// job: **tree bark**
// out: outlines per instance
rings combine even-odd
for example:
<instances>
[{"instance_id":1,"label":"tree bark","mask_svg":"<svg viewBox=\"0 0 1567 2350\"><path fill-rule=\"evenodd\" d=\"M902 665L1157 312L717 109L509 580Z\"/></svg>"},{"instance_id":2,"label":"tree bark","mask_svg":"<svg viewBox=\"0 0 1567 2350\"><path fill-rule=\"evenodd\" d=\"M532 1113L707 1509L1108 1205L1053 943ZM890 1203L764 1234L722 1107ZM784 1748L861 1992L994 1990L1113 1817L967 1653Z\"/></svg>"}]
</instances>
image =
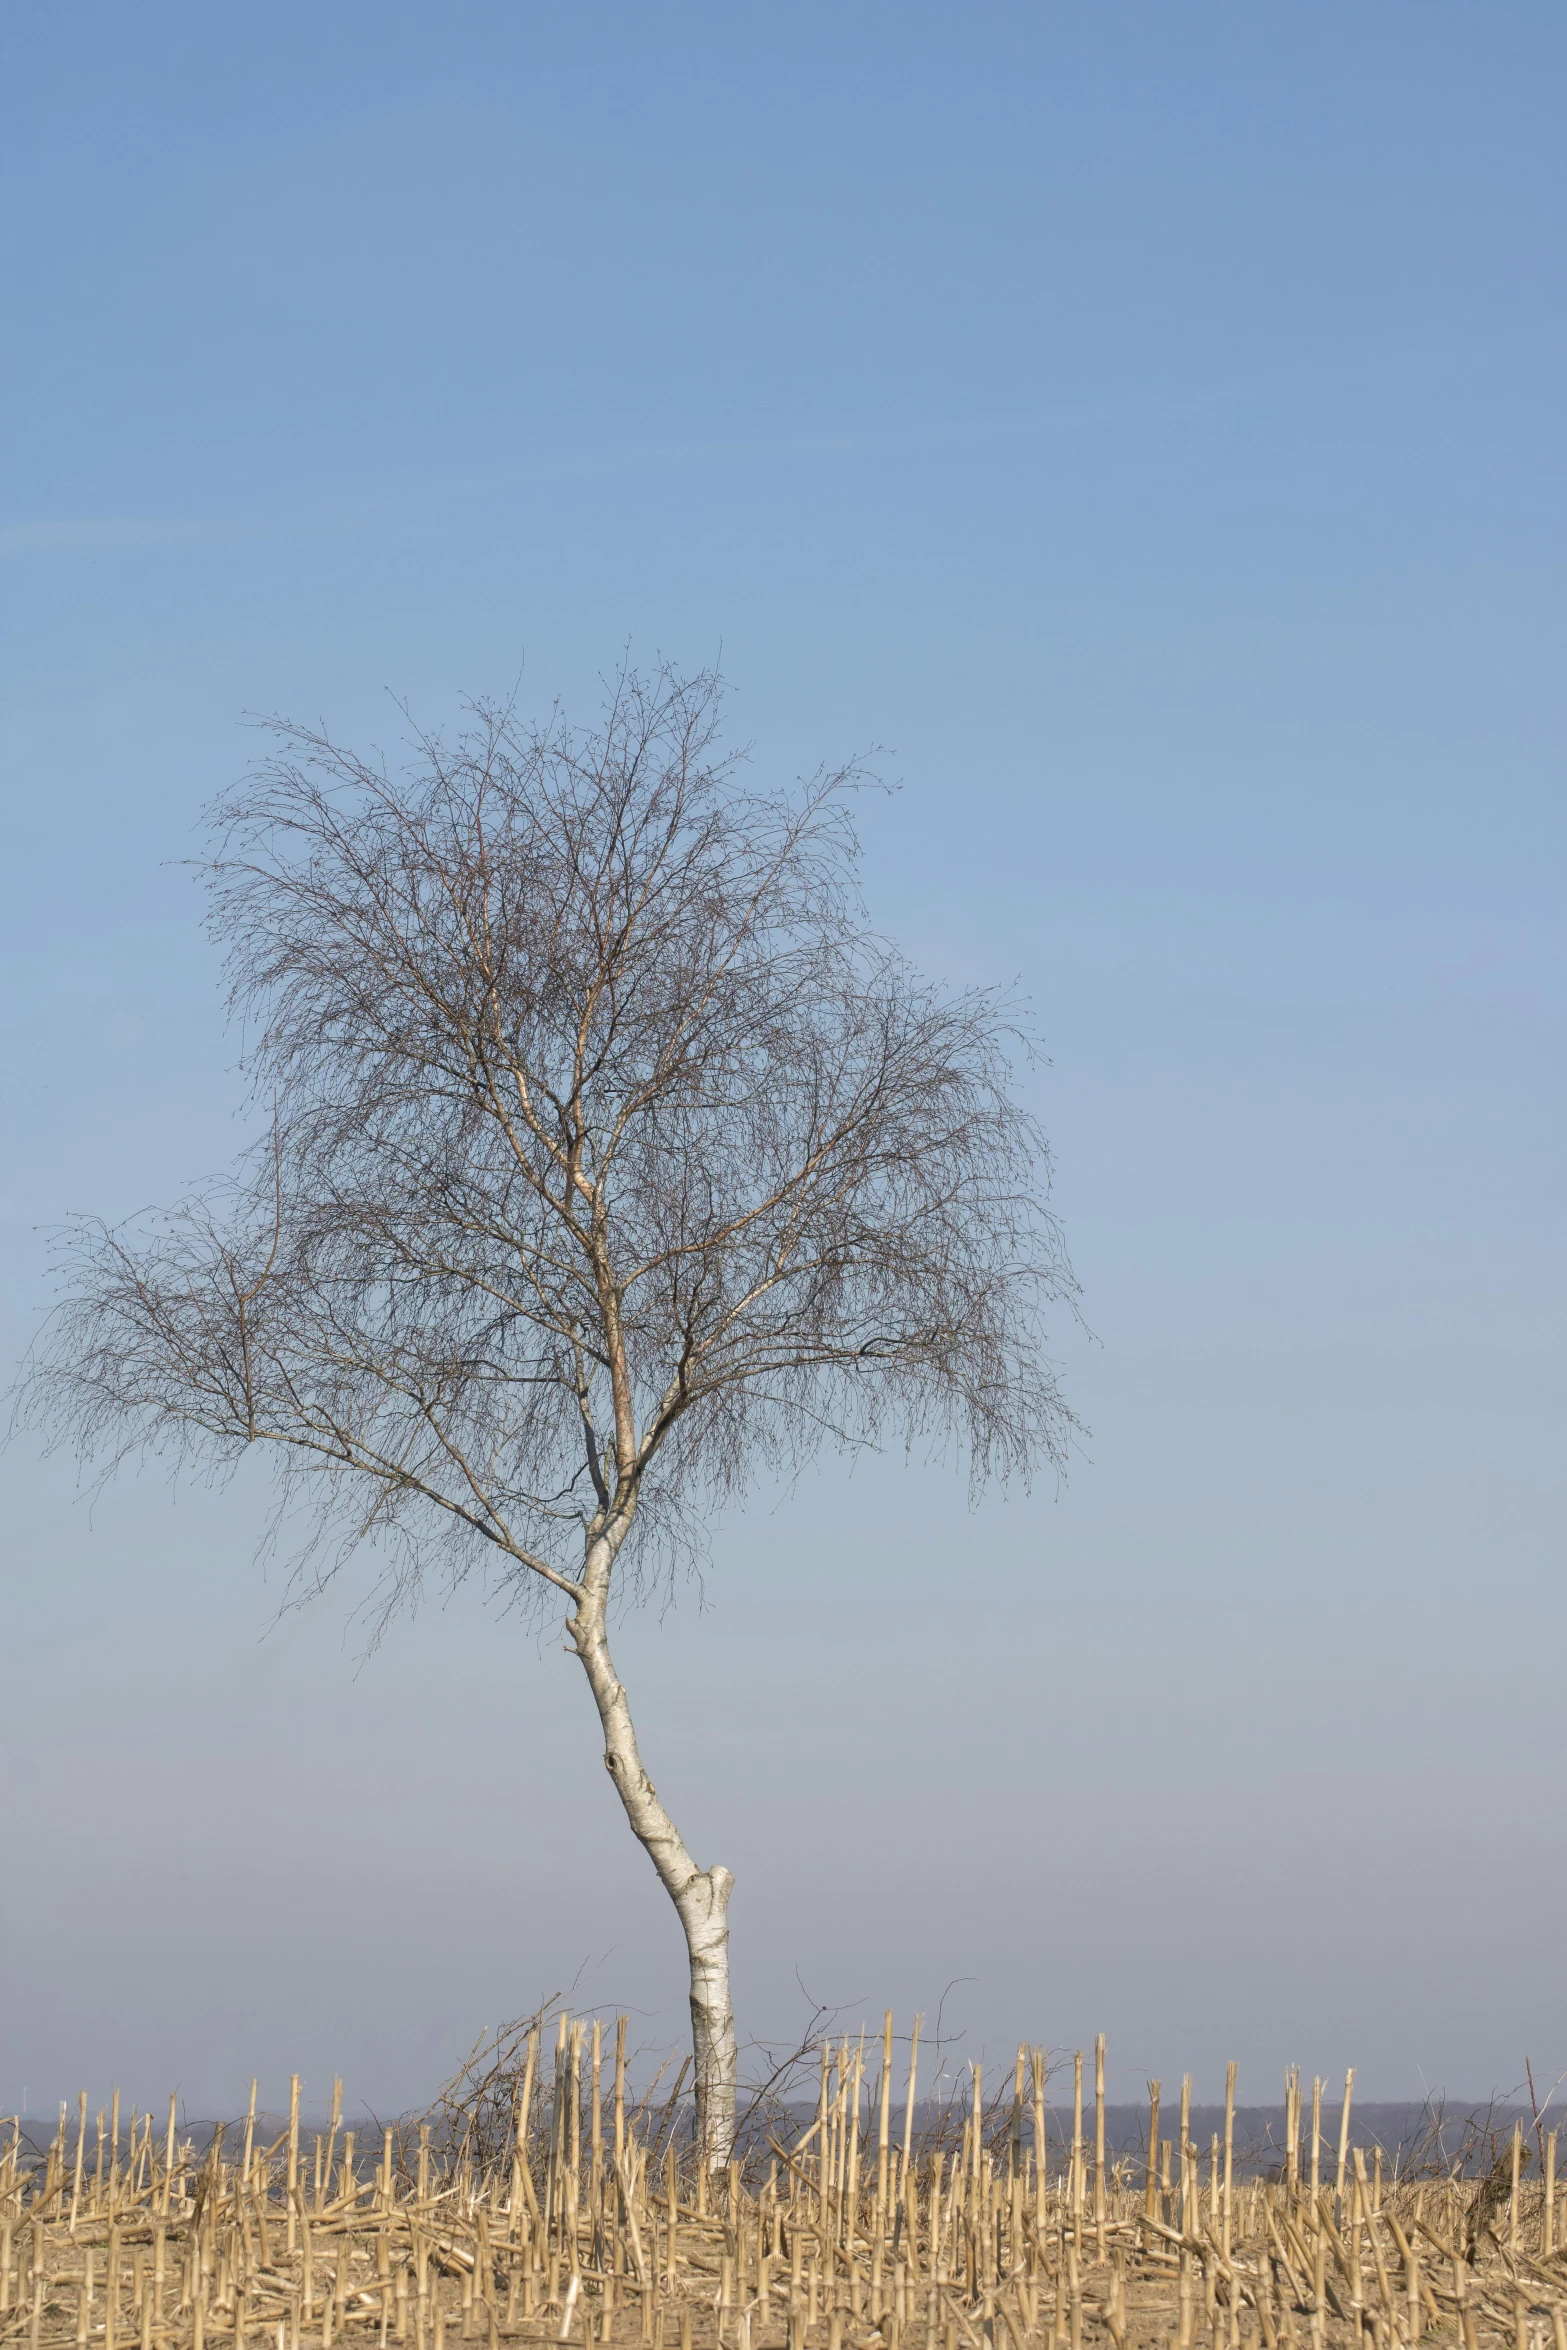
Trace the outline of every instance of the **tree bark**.
<instances>
[{"instance_id":1,"label":"tree bark","mask_svg":"<svg viewBox=\"0 0 1567 2350\"><path fill-rule=\"evenodd\" d=\"M692 1858L642 1764L625 1690L615 1671L604 1630L608 1566L596 1577L591 1560L584 1592L566 1626L591 1687L604 1733L606 1767L615 1783L634 1834L645 1847L682 1923L688 1954L698 2140L710 2169L723 2169L731 2158L735 2131L737 2055L730 1991L727 1911L734 1878L721 1863L700 1871Z\"/></svg>"}]
</instances>

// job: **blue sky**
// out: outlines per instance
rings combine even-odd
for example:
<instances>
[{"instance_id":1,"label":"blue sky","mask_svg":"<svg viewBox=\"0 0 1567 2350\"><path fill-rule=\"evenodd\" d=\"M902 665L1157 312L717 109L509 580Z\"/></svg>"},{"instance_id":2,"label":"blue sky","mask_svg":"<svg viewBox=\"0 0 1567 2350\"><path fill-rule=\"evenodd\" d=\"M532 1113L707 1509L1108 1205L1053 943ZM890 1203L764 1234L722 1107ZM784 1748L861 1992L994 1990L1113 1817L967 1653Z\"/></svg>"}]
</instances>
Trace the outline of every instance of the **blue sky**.
<instances>
[{"instance_id":1,"label":"blue sky","mask_svg":"<svg viewBox=\"0 0 1567 2350\"><path fill-rule=\"evenodd\" d=\"M1373 2094L1474 2093L1561 2068L1562 1209L1563 17L1548 5L631 7L181 6L13 6L1 27L6 311L0 1317L15 1359L43 1300L41 1228L73 1208L122 1214L225 1162L245 1128L189 876L200 807L250 755L243 713L280 709L396 749L401 695L428 721L507 684L583 711L621 652L722 664L763 777L882 745L863 830L873 913L938 975L1020 983L1052 1053L1036 1085L1091 1335L1061 1330L1062 1365L1091 1437L1066 1487L968 1507L950 1474L893 1460L758 1499L717 1530L706 1595L626 1627L623 1664L653 1769L699 1855L731 1864L741 2025L786 2033L808 1988L854 2013L945 2009L976 2051L1107 2033L1121 2084L1241 2061L1243 2095L1352 2062ZM64 1463L0 1456L8 1671L0 1841L23 1921L0 1955L0 2107L110 2081L215 2106L294 2068L384 2106L420 2098L479 2028L566 1984L636 2004L649 2043L682 2028L675 1927L608 1799L585 1695L566 1662L462 1596L361 1661L351 1587L272 1628L283 1586L252 1563L261 1481L174 1497L154 1473L83 1507Z\"/></svg>"}]
</instances>

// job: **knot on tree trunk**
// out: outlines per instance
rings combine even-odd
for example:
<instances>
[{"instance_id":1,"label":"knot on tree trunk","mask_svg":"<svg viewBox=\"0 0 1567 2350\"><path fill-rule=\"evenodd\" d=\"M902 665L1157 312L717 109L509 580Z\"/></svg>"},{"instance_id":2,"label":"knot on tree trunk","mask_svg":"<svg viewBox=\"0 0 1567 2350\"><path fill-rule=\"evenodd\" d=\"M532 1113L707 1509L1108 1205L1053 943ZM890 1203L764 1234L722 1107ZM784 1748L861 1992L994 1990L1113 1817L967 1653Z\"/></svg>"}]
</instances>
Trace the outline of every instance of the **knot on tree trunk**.
<instances>
[{"instance_id":1,"label":"knot on tree trunk","mask_svg":"<svg viewBox=\"0 0 1567 2350\"><path fill-rule=\"evenodd\" d=\"M710 1869L693 1873L677 1900L677 1907L688 1922L688 1929L701 1929L704 1948L711 1949L727 1940L727 1911L735 1880L731 1871L721 1864L714 1864Z\"/></svg>"},{"instance_id":2,"label":"knot on tree trunk","mask_svg":"<svg viewBox=\"0 0 1567 2350\"><path fill-rule=\"evenodd\" d=\"M604 1761L606 1769L620 1786L624 1786L622 1761L612 1750L605 1750ZM641 1791L648 1796L656 1796L656 1788L644 1769L640 1776Z\"/></svg>"}]
</instances>

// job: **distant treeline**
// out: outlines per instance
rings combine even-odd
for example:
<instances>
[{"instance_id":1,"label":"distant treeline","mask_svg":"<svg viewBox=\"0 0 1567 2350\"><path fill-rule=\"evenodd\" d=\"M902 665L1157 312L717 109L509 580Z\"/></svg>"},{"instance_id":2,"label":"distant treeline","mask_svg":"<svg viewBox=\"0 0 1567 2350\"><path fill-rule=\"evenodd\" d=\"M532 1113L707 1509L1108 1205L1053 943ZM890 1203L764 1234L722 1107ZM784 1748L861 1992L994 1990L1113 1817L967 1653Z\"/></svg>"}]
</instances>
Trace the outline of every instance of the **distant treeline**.
<instances>
[{"instance_id":1,"label":"distant treeline","mask_svg":"<svg viewBox=\"0 0 1567 2350\"><path fill-rule=\"evenodd\" d=\"M1352 2142L1367 2150L1380 2147L1389 2177L1416 2171L1462 2178L1484 2175L1520 2123L1527 2148L1533 2145L1536 2124L1528 2106L1499 2102L1432 2102L1358 2102L1353 2106ZM1284 2106L1235 2106L1234 2163L1238 2178L1267 2178L1282 2168L1285 2137ZM1148 2105L1107 2102L1104 2110L1106 2155L1129 2165L1129 2177L1142 2178L1147 2155ZM338 2121L337 2144L350 2132L370 2162L379 2155L387 2127L400 2138L419 2127L419 2115L384 2116L366 2112ZM178 2135L204 2154L220 2127L232 2147L245 2136L245 2115L226 2119L181 2119ZM1201 2158L1209 2159L1214 2138L1223 2144L1226 2114L1223 2105L1193 2104L1189 2132ZM930 2099L915 2103L915 2140L946 2137L960 2100ZM1071 2143L1072 2111L1052 2103L1046 2110L1046 2152L1050 2170L1065 2164ZM742 2122L741 2139L754 2154L779 2133L779 2108ZM1324 2109L1320 2160L1323 2179L1331 2183L1336 2169L1339 2113ZM40 2119L20 2124L21 2151L40 2159L56 2128ZM287 2114L256 2113L254 2141L263 2146L284 2137L290 2127ZM784 2111L797 2133L810 2129L816 2108L792 2099ZM683 2098L669 2135L684 2140L694 2128L694 2108ZM987 2113L987 2138L1005 2136L1005 2118L997 2103ZM328 2117L300 2115L303 2138L328 2131ZM1178 2130L1178 2111L1166 2102L1159 2118L1162 2139ZM1302 2125L1301 2172L1310 2175L1310 2121ZM1093 2105L1086 2100L1082 2127L1089 2148L1095 2141ZM894 2103L891 2115L893 2139L902 2142L904 2109ZM120 2132L122 2156L130 2144L130 2122ZM1031 2145L1031 2123L1025 2111L1022 2131Z\"/></svg>"}]
</instances>

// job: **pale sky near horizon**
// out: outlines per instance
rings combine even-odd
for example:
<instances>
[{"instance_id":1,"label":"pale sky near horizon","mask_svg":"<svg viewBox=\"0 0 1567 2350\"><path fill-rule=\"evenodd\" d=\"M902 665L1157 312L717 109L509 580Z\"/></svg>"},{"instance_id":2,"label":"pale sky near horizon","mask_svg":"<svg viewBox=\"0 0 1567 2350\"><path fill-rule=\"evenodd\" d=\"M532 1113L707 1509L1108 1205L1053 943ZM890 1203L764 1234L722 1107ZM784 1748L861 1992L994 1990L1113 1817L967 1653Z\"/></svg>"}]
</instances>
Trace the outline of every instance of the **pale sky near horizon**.
<instances>
[{"instance_id":1,"label":"pale sky near horizon","mask_svg":"<svg viewBox=\"0 0 1567 2350\"><path fill-rule=\"evenodd\" d=\"M1563 144L1567 18L1544 2L821 7L441 5L22 5L0 24L6 306L0 1334L14 1363L43 1303L43 1228L73 1209L122 1215L225 1163L244 1130L234 1055L188 875L200 807L250 755L243 713L281 709L395 747L398 695L429 723L506 686L584 714L619 652L721 664L763 777L883 745L863 824L871 911L937 976L1019 982L1053 1059L1034 1082L1089 1332L1060 1331L1067 1390L1092 1432L1066 1484L969 1508L954 1474L897 1459L814 1475L717 1526L706 1590L626 1623L619 1649L651 1769L697 1855L735 1868L734 1963L742 2032L782 2038L818 1996L852 2019L939 2009L971 2053L1109 2037L1115 2095L1150 2070L1265 2102L1291 2059L1380 2096L1475 2095L1564 2069L1562 1084ZM274 1625L283 1584L254 1564L263 1477L174 1497L155 1471L81 1504L67 1463L0 1453L7 1698L0 1719L0 2110L109 2088L232 2109L254 2069L274 2102L292 2069L380 2110L422 2101L482 2028L575 1983L582 2004L630 2002L650 2047L684 2027L677 1928L613 1802L577 1668L465 1594L361 1656L354 1581Z\"/></svg>"}]
</instances>

